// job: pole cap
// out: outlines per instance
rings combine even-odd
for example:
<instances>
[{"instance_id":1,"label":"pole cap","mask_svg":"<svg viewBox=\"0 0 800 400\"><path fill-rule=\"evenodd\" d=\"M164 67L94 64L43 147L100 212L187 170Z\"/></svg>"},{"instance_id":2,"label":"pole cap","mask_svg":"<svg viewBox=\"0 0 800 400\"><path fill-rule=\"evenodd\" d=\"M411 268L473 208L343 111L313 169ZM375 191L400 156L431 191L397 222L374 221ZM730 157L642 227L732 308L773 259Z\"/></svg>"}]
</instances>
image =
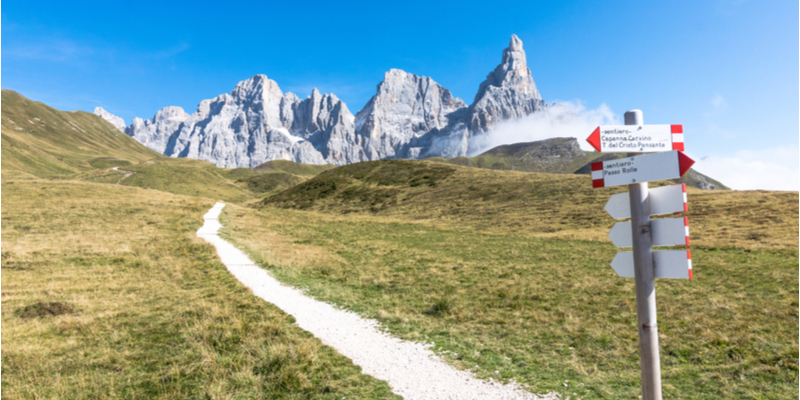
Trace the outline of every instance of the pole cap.
<instances>
[{"instance_id":1,"label":"pole cap","mask_svg":"<svg viewBox=\"0 0 800 400\"><path fill-rule=\"evenodd\" d=\"M624 119L625 125L643 125L643 114L641 110L635 109L627 111L624 115Z\"/></svg>"}]
</instances>

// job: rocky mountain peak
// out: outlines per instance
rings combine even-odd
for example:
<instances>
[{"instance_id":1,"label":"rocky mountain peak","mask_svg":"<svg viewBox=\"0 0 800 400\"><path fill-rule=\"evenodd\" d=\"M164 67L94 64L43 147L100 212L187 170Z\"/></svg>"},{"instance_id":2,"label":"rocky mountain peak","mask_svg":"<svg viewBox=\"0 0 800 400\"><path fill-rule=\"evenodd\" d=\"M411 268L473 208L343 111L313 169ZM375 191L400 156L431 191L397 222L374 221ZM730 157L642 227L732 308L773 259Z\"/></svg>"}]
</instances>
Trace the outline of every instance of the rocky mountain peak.
<instances>
[{"instance_id":1,"label":"rocky mountain peak","mask_svg":"<svg viewBox=\"0 0 800 400\"><path fill-rule=\"evenodd\" d=\"M153 118L153 122L156 123L166 120L171 120L181 122L189 118L189 114L184 111L182 107L176 106L168 106L158 111Z\"/></svg>"},{"instance_id":2,"label":"rocky mountain peak","mask_svg":"<svg viewBox=\"0 0 800 400\"><path fill-rule=\"evenodd\" d=\"M94 114L102 118L110 123L118 129L124 133L126 126L124 121L122 118L110 113L101 107L97 106L94 110Z\"/></svg>"},{"instance_id":3,"label":"rocky mountain peak","mask_svg":"<svg viewBox=\"0 0 800 400\"><path fill-rule=\"evenodd\" d=\"M542 99L532 78L531 73L527 65L526 54L523 48L523 43L516 35L512 35L508 48L504 49L501 63L490 73L487 75L487 79L481 84L474 100L477 104L486 94L486 91L492 86L502 88L507 88L512 89L520 94L537 99Z\"/></svg>"},{"instance_id":4,"label":"rocky mountain peak","mask_svg":"<svg viewBox=\"0 0 800 400\"><path fill-rule=\"evenodd\" d=\"M533 80L530 70L527 66L526 56L522 42L516 35L512 35L509 47L503 50L502 62L491 72L480 86L474 102L470 107L470 115L468 123L470 132L479 134L487 132L493 128L501 121L519 118L526 116L546 106ZM471 152L482 149L470 149Z\"/></svg>"},{"instance_id":5,"label":"rocky mountain peak","mask_svg":"<svg viewBox=\"0 0 800 400\"><path fill-rule=\"evenodd\" d=\"M415 158L421 154L425 145L411 142L420 142L424 136L442 131L450 124L453 113L461 109L466 109L466 104L460 99L455 97L446 89L429 77L420 76L397 69L391 69L384 74L384 81L380 83L376 94L356 116L356 136L363 139L364 148L370 159L406 157Z\"/></svg>"},{"instance_id":6,"label":"rocky mountain peak","mask_svg":"<svg viewBox=\"0 0 800 400\"><path fill-rule=\"evenodd\" d=\"M523 51L523 44L521 40L514 34L512 34L508 50L515 51Z\"/></svg>"},{"instance_id":7,"label":"rocky mountain peak","mask_svg":"<svg viewBox=\"0 0 800 400\"><path fill-rule=\"evenodd\" d=\"M231 96L235 102L245 104L264 103L268 103L272 101L278 101L283 97L283 93L276 82L270 79L266 75L258 74L248 79L239 82L231 93Z\"/></svg>"},{"instance_id":8,"label":"rocky mountain peak","mask_svg":"<svg viewBox=\"0 0 800 400\"><path fill-rule=\"evenodd\" d=\"M182 123L191 117L181 107L175 106L168 106L158 111L151 120L143 120L140 118L134 118L130 127L128 127L123 131L149 148L159 152L164 153L169 141L170 136L179 129Z\"/></svg>"}]
</instances>

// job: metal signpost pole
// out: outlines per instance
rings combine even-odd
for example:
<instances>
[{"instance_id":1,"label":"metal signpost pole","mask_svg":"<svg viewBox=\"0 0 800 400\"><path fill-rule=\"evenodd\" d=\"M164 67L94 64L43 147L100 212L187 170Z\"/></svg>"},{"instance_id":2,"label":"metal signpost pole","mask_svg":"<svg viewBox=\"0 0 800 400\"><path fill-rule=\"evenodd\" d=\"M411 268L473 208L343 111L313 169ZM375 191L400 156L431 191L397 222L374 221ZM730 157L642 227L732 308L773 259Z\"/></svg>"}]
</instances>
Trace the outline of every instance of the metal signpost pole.
<instances>
[{"instance_id":1,"label":"metal signpost pole","mask_svg":"<svg viewBox=\"0 0 800 400\"><path fill-rule=\"evenodd\" d=\"M662 400L660 359L656 312L655 275L652 252L652 242L650 220L650 202L647 182L629 184L633 252L634 262L638 329L643 400ZM625 125L643 125L643 116L641 110L631 110L624 114ZM629 156L637 156L643 153L630 153Z\"/></svg>"}]
</instances>

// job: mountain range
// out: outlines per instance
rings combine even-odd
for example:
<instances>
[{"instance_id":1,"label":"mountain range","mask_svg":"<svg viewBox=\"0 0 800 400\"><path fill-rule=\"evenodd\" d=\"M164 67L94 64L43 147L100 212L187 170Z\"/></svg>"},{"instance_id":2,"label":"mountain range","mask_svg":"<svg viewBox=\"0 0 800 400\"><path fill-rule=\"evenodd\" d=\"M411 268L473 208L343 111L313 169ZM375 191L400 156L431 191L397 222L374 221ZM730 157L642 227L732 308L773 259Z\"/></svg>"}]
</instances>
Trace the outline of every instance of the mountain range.
<instances>
[{"instance_id":1,"label":"mountain range","mask_svg":"<svg viewBox=\"0 0 800 400\"><path fill-rule=\"evenodd\" d=\"M151 120L135 118L129 127L119 118L99 107L94 112L119 129L155 151L173 157L185 157L206 160L220 167L255 167L269 160L287 160L309 164L331 164L338 165L389 158L407 158L416 159L437 156L449 158L468 155L477 151L470 139L479 135L486 135L501 121L522 117L547 107L537 89L527 64L523 43L516 35L512 35L508 48L504 49L501 62L480 85L471 106L429 77L420 76L397 69L390 69L377 87L377 92L361 110L353 115L345 103L333 94L321 94L316 88L305 100L290 92L283 93L277 83L263 75L257 75L238 84L233 91L201 102L193 114L188 114L180 107L170 106L159 110Z\"/></svg>"},{"instance_id":2,"label":"mountain range","mask_svg":"<svg viewBox=\"0 0 800 400\"><path fill-rule=\"evenodd\" d=\"M276 82L261 74L240 82L233 91L201 102L193 114L186 113L181 107L171 106L159 110L151 120L136 118L127 127L122 119L97 106L94 113L149 148L170 157L190 158L208 161L221 168L254 168L271 160L285 160L306 164L330 164L338 166L359 162L386 159L413 159L434 158L441 162L484 168L517 170L530 172L587 173L591 161L615 158L620 155L583 152L574 138L555 138L539 142L519 143L492 148L479 148L481 143L489 143L492 129L500 122L524 117L548 107L537 89L527 64L523 43L516 35L512 35L509 45L503 52L501 62L480 85L470 106L429 77L419 76L397 69L390 69L365 107L353 115L345 103L334 94L322 94L315 88L307 98L301 100L296 94L282 91ZM693 170L678 181L704 189L728 189L725 185ZM483 152L478 157L465 157Z\"/></svg>"}]
</instances>

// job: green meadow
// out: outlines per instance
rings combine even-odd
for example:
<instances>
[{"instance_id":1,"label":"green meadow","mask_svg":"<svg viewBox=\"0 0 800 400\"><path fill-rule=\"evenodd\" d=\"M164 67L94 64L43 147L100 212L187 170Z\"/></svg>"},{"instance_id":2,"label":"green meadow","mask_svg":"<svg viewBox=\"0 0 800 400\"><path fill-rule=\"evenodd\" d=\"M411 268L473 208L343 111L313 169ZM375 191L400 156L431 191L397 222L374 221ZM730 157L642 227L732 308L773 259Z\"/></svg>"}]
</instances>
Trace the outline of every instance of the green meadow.
<instances>
[{"instance_id":1,"label":"green meadow","mask_svg":"<svg viewBox=\"0 0 800 400\"><path fill-rule=\"evenodd\" d=\"M407 339L431 342L447 360L484 378L501 377L523 383L536 393L552 391L579 398L638 398L640 392L634 280L618 278L609 265L617 250L604 236L615 222L601 209L611 192L590 189L588 178L548 174L489 171L424 162L384 161L340 167L263 201L259 209L232 206L222 211L227 235L283 281L308 289L311 295L377 318L391 333ZM657 287L659 326L665 398L788 398L797 396L798 312L797 193L741 192L707 192L690 189L689 212L695 280L658 280Z\"/></svg>"},{"instance_id":2,"label":"green meadow","mask_svg":"<svg viewBox=\"0 0 800 400\"><path fill-rule=\"evenodd\" d=\"M168 158L151 151L94 115L81 112L61 112L4 89L2 93L2 390L4 398L283 398L288 399L395 398L386 383L362 374L359 367L292 323L294 318L255 297L226 271L211 246L195 236L203 215L217 201L224 201L222 236L239 245L275 277L318 298L377 319L392 335L429 343L448 362L484 378L514 380L536 394L555 391L571 398L637 399L640 391L633 280L618 278L608 264L617 251L606 236L614 221L601 209L610 195L625 189L592 190L587 176L503 170L513 152L489 154L477 163L391 160L353 164L337 168L273 161L254 168L220 169L204 161ZM705 399L728 398L769 399L798 398L798 192L708 191L688 188L694 280L658 280L657 296L664 398Z\"/></svg>"}]
</instances>

